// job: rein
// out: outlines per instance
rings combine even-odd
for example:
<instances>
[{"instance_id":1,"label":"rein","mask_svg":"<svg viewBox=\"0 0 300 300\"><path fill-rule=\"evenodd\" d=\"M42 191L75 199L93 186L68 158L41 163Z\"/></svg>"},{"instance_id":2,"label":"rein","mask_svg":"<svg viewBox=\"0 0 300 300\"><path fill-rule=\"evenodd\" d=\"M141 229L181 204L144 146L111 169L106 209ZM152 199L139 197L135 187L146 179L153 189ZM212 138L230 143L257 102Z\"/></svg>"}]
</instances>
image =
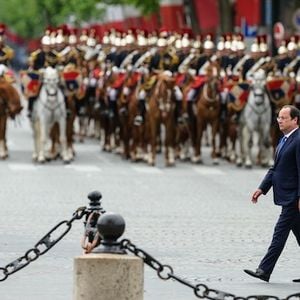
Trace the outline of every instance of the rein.
<instances>
[{"instance_id":1,"label":"rein","mask_svg":"<svg viewBox=\"0 0 300 300\"><path fill-rule=\"evenodd\" d=\"M55 110L61 106L61 102L60 104L58 100L56 106L52 107L48 104L49 100L48 102L49 97L56 97L58 94L58 87L55 92L56 93L51 94L51 92L50 94L48 90L45 86L46 95L47 95L46 101L41 101L41 103L43 106L44 107L50 111L54 111Z\"/></svg>"},{"instance_id":2,"label":"rein","mask_svg":"<svg viewBox=\"0 0 300 300\"><path fill-rule=\"evenodd\" d=\"M265 113L268 109L268 107L269 106L265 105L265 98L264 101L260 102L262 103L256 104L256 106L260 106L264 105L264 108L266 108L262 111L258 111L255 106L253 106L249 101L248 104L252 111L254 111L257 115L261 115ZM265 93L263 93L262 98L263 96L263 99L266 94L268 98L268 95ZM253 91L253 95L256 97L255 93ZM260 94L259 96L261 96Z\"/></svg>"},{"instance_id":3,"label":"rein","mask_svg":"<svg viewBox=\"0 0 300 300\"><path fill-rule=\"evenodd\" d=\"M163 112L169 112L171 107L171 101L169 101L171 97L172 93L172 91L168 88L166 87L167 96L165 102L164 99L165 99L164 97L159 95L159 92L160 90L163 83L163 81L160 81L158 87L157 85L157 90L158 92L155 92L156 100L158 102L159 110Z\"/></svg>"}]
</instances>

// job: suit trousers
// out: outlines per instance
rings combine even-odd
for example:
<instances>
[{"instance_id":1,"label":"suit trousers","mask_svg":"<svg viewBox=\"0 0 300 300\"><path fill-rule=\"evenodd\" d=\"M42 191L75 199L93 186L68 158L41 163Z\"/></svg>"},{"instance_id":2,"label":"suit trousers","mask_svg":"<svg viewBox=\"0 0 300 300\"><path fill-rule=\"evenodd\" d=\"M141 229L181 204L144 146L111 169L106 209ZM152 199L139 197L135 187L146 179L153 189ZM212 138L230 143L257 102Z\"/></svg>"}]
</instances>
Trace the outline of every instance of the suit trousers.
<instances>
[{"instance_id":1,"label":"suit trousers","mask_svg":"<svg viewBox=\"0 0 300 300\"><path fill-rule=\"evenodd\" d=\"M290 232L292 231L297 240L298 245L300 246L300 214L296 203L295 206L291 207L290 206L286 207L282 207L281 213L275 226L272 240L271 244L266 254L260 263L259 268L263 270L266 274L271 275L277 261L283 250Z\"/></svg>"}]
</instances>

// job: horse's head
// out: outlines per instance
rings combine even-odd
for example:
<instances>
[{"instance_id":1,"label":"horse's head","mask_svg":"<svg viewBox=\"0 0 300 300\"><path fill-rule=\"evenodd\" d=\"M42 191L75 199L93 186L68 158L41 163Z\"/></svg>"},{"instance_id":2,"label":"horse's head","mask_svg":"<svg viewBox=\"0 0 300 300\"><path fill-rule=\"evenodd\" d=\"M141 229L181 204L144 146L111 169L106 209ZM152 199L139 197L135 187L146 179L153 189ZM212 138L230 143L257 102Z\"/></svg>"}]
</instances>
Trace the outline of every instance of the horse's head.
<instances>
[{"instance_id":1,"label":"horse's head","mask_svg":"<svg viewBox=\"0 0 300 300\"><path fill-rule=\"evenodd\" d=\"M154 98L158 103L159 108L163 115L164 117L167 113L171 111L174 96L174 92L175 80L172 76L172 72L165 71L161 74L160 74L157 82L155 88L153 95Z\"/></svg>"},{"instance_id":2,"label":"horse's head","mask_svg":"<svg viewBox=\"0 0 300 300\"><path fill-rule=\"evenodd\" d=\"M252 88L256 104L258 105L263 103L264 99L265 89L266 79L266 75L264 70L260 69L255 73L254 72Z\"/></svg>"},{"instance_id":3,"label":"horse's head","mask_svg":"<svg viewBox=\"0 0 300 300\"><path fill-rule=\"evenodd\" d=\"M219 81L217 77L213 76L208 76L206 81L203 87L202 93L200 94L202 99L203 99L207 102L212 103L219 101Z\"/></svg>"},{"instance_id":4,"label":"horse's head","mask_svg":"<svg viewBox=\"0 0 300 300\"><path fill-rule=\"evenodd\" d=\"M48 67L44 70L43 75L43 85L45 86L46 90L49 95L54 95L57 93L59 81L59 75L57 70L51 67Z\"/></svg>"},{"instance_id":5,"label":"horse's head","mask_svg":"<svg viewBox=\"0 0 300 300\"><path fill-rule=\"evenodd\" d=\"M264 70L260 69L255 73L254 72L253 81L253 88L256 89L264 89L266 82L266 75Z\"/></svg>"}]
</instances>

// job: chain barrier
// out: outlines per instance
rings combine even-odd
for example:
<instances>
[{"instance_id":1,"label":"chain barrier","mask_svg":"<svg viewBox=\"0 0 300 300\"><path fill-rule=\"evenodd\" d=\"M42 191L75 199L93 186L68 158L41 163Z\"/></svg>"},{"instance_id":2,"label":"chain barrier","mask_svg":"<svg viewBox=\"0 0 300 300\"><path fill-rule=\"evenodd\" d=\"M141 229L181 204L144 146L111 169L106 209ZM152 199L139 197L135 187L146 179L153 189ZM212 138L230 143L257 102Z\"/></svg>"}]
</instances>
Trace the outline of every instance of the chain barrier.
<instances>
[{"instance_id":1,"label":"chain barrier","mask_svg":"<svg viewBox=\"0 0 300 300\"><path fill-rule=\"evenodd\" d=\"M163 280L167 280L172 279L192 289L196 298L215 300L300 300L300 293L291 294L285 298L280 298L276 296L268 295L253 295L245 297L239 296L219 290L210 288L205 284L201 283L195 285L175 274L173 268L169 265L163 264L145 251L139 248L128 239L123 239L120 243L121 249L127 250L143 260L143 262L156 271L159 278ZM100 211L104 213L101 206L92 208L85 207L79 207L72 215L72 219L62 221L57 224L34 245L34 247L25 252L25 254L8 264L4 267L0 267L0 282L4 281L11 275L24 268L47 252L66 236L71 229L74 221L79 220L86 216L85 224L86 228L86 232L91 233L95 232L88 227L89 219L94 216L95 211L99 213L95 214L98 216ZM52 236L59 231L61 230L60 234L53 238Z\"/></svg>"},{"instance_id":2,"label":"chain barrier","mask_svg":"<svg viewBox=\"0 0 300 300\"><path fill-rule=\"evenodd\" d=\"M135 245L128 239L124 239L120 242L121 244L121 248L127 250L143 260L145 264L146 264L156 271L159 278L163 280L167 280L172 279L192 289L194 293L197 298L215 300L300 300L300 293L292 294L284 298L280 298L276 296L268 295L253 295L245 297L237 296L233 294L218 290L209 288L208 286L202 283L194 285L186 280L174 274L173 268L169 265L163 264L156 259L145 251L139 248Z\"/></svg>"},{"instance_id":3,"label":"chain barrier","mask_svg":"<svg viewBox=\"0 0 300 300\"><path fill-rule=\"evenodd\" d=\"M24 255L20 257L8 264L4 267L0 267L0 281L4 281L11 275L15 273L24 268L34 261L38 259L39 257L47 252L69 233L72 227L72 223L76 220L80 220L81 219L90 212L86 207L80 207L72 214L72 218L69 220L65 220L60 222L55 226L36 243L33 248L29 249ZM51 238L55 233L59 232L61 230L57 237Z\"/></svg>"}]
</instances>

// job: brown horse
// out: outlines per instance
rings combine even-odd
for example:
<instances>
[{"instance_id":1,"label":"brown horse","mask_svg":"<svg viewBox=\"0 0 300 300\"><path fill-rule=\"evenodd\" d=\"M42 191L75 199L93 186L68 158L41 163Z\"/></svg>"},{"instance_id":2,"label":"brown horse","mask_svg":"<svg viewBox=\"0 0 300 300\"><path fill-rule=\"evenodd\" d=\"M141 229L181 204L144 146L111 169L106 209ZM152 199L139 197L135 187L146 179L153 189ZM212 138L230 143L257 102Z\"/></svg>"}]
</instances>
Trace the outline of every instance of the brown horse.
<instances>
[{"instance_id":1,"label":"brown horse","mask_svg":"<svg viewBox=\"0 0 300 300\"><path fill-rule=\"evenodd\" d=\"M149 138L148 140L150 148L148 159L148 165L155 165L156 160L157 142L157 135L160 134L160 128L162 124L165 130L164 139L165 162L166 166L171 166L175 164L175 143L176 131L175 108L176 104L175 103L174 90L175 80L168 74L164 73L158 75L158 79L153 92L149 100L146 120L147 134L149 134Z\"/></svg>"},{"instance_id":2,"label":"brown horse","mask_svg":"<svg viewBox=\"0 0 300 300\"><path fill-rule=\"evenodd\" d=\"M119 145L119 118L117 101L121 93L125 78L124 74L119 74L109 70L103 76L101 86L97 88L96 95L97 93L97 102L99 105L99 109L100 125L103 132L103 150L110 152L114 149Z\"/></svg>"},{"instance_id":3,"label":"brown horse","mask_svg":"<svg viewBox=\"0 0 300 300\"><path fill-rule=\"evenodd\" d=\"M194 144L195 138L195 132L194 119L193 112L189 110L187 99L187 95L189 91L190 91L195 80L194 76L187 71L189 70L185 70L185 72L178 74L175 79L176 81L176 86L179 88L182 95L182 100L179 104L179 110L177 113L179 117L180 122L177 122L176 131L176 158L183 160L190 159L191 149L191 145Z\"/></svg>"},{"instance_id":4,"label":"brown horse","mask_svg":"<svg viewBox=\"0 0 300 300\"><path fill-rule=\"evenodd\" d=\"M66 130L67 148L69 159L73 160L75 155L75 151L73 146L74 136L74 124L77 114L77 110L78 104L83 98L86 92L83 83L82 75L80 70L70 64L66 66L62 74L62 78L63 78L62 82L64 87L64 93L67 111Z\"/></svg>"},{"instance_id":5,"label":"brown horse","mask_svg":"<svg viewBox=\"0 0 300 300\"><path fill-rule=\"evenodd\" d=\"M0 78L0 159L4 159L8 157L8 151L6 141L6 126L8 117L14 119L16 115L20 113L22 109L19 92L13 87L13 85L8 82L3 78Z\"/></svg>"},{"instance_id":6,"label":"brown horse","mask_svg":"<svg viewBox=\"0 0 300 300\"><path fill-rule=\"evenodd\" d=\"M149 135L149 125L147 120L147 116L149 112L149 102L154 92L157 80L157 74L151 73L142 72L140 80L136 88L136 92L134 93L130 103L129 104L129 122L131 125L131 136L130 149L131 157L132 161L147 161L147 150ZM144 122L137 119L140 118L144 110ZM158 140L160 141L160 137Z\"/></svg>"},{"instance_id":7,"label":"brown horse","mask_svg":"<svg viewBox=\"0 0 300 300\"><path fill-rule=\"evenodd\" d=\"M220 138L220 151L221 157L231 162L235 162L237 155L237 149L236 149L238 134L238 124L239 116L244 107L245 107L250 87L248 82L240 82L236 80L230 80L226 82L223 82L222 90L220 94L221 103L220 122L220 128L219 132ZM241 94L242 89L244 91Z\"/></svg>"},{"instance_id":8,"label":"brown horse","mask_svg":"<svg viewBox=\"0 0 300 300\"><path fill-rule=\"evenodd\" d=\"M73 144L74 140L74 122L77 115L77 102L81 101L84 96L84 92L82 79L80 71L73 65L70 64L65 67L61 75L61 83L65 100L67 112L66 125L67 154L70 160L74 160L75 152ZM58 123L55 123L50 133L52 142L51 153L51 157L55 158L59 156L59 128Z\"/></svg>"},{"instance_id":9,"label":"brown horse","mask_svg":"<svg viewBox=\"0 0 300 300\"><path fill-rule=\"evenodd\" d=\"M137 93L140 82L141 74L136 72L129 72L124 82L118 101L118 111L120 126L120 136L123 148L123 157L127 159L130 158L134 161L138 160L137 159L137 153L136 133L137 127L134 122L135 118L138 114L138 97ZM140 124L139 129L143 128L143 124Z\"/></svg>"},{"instance_id":10,"label":"brown horse","mask_svg":"<svg viewBox=\"0 0 300 300\"><path fill-rule=\"evenodd\" d=\"M207 69L207 80L202 89L199 95L196 106L196 116L197 122L196 135L196 142L194 152L194 156L191 160L196 163L202 162L201 151L203 133L207 128L209 124L211 128L211 140L212 150L211 155L214 164L218 164L217 149L216 142L216 138L219 130L220 118L220 113L221 103L219 97L219 82L218 78L214 74L214 68L213 66Z\"/></svg>"}]
</instances>

